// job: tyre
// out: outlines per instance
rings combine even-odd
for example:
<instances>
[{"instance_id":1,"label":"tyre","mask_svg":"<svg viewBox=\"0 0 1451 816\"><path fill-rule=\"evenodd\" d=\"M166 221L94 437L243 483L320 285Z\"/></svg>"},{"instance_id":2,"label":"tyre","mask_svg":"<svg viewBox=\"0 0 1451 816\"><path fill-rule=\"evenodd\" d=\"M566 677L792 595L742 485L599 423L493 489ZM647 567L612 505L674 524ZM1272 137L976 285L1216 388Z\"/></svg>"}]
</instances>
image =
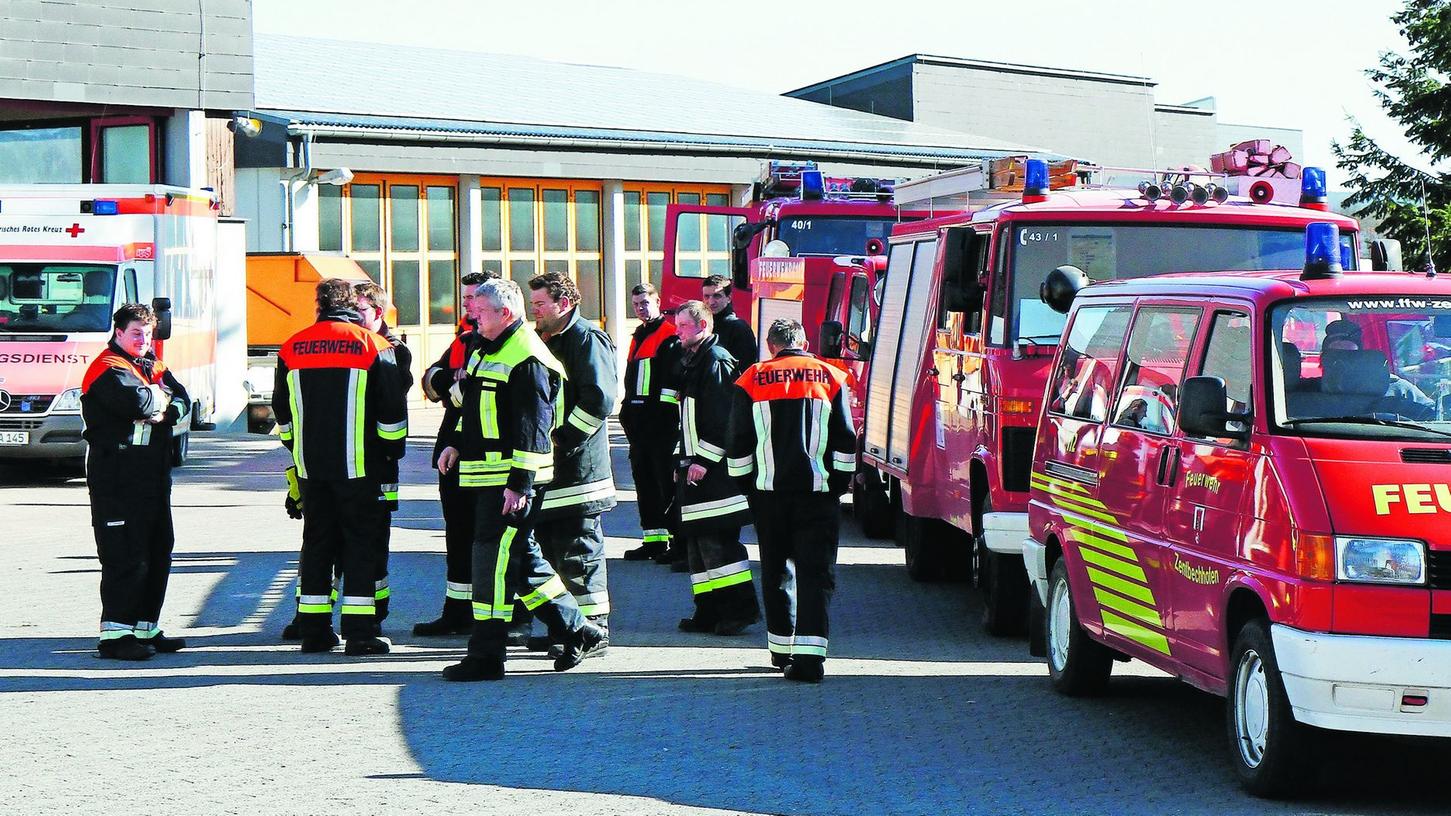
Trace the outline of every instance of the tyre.
<instances>
[{"instance_id":1,"label":"tyre","mask_svg":"<svg viewBox=\"0 0 1451 816\"><path fill-rule=\"evenodd\" d=\"M1049 578L1048 602L1045 618L1045 632L1051 683L1057 691L1068 696L1088 696L1101 693L1107 684L1112 666L1112 656L1108 648L1090 638L1080 625L1070 590L1066 561L1060 558L1054 565Z\"/></svg>"},{"instance_id":2,"label":"tyre","mask_svg":"<svg viewBox=\"0 0 1451 816\"><path fill-rule=\"evenodd\" d=\"M903 511L898 514L896 521L896 541L903 548L907 572L912 579L921 582L941 581L945 578L945 559L941 540L931 535L931 520L913 516Z\"/></svg>"},{"instance_id":3,"label":"tyre","mask_svg":"<svg viewBox=\"0 0 1451 816\"><path fill-rule=\"evenodd\" d=\"M185 432L173 438L172 445L172 463L173 467L180 467L185 465L189 458L189 446L190 432Z\"/></svg>"},{"instance_id":4,"label":"tyre","mask_svg":"<svg viewBox=\"0 0 1451 816\"><path fill-rule=\"evenodd\" d=\"M978 563L981 571L978 581L984 604L984 628L989 634L999 637L1021 636L1026 633L1027 595L1030 588L1025 567L1020 556L1000 554L988 550L979 537L978 546L981 552Z\"/></svg>"},{"instance_id":5,"label":"tyre","mask_svg":"<svg viewBox=\"0 0 1451 816\"><path fill-rule=\"evenodd\" d=\"M880 477L874 469L862 467L852 484L853 496L853 513L866 537L874 539L887 539L892 537L895 526L890 499Z\"/></svg>"},{"instance_id":6,"label":"tyre","mask_svg":"<svg viewBox=\"0 0 1451 816\"><path fill-rule=\"evenodd\" d=\"M1264 797L1279 797L1294 793L1305 769L1306 727L1295 720L1280 676L1267 620L1260 618L1245 624L1235 638L1231 653L1229 694L1226 707L1231 756L1242 786L1253 795Z\"/></svg>"}]
</instances>

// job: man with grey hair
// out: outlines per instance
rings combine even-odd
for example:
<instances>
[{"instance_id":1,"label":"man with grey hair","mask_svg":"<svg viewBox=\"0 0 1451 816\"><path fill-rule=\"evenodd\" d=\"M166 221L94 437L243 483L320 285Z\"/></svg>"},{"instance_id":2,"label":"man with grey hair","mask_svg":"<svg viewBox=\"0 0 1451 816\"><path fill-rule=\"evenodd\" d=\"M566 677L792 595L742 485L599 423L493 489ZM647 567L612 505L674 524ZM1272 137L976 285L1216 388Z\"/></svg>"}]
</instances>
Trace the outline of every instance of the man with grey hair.
<instances>
[{"instance_id":1,"label":"man with grey hair","mask_svg":"<svg viewBox=\"0 0 1451 816\"><path fill-rule=\"evenodd\" d=\"M443 670L445 681L500 680L505 675L506 639L516 597L546 625L552 639L565 647L553 663L556 671L570 670L604 639L602 631L587 621L532 537L537 490L553 478L552 434L561 416L563 368L541 339L523 322L524 300L519 285L505 278L480 282L468 306L480 339L465 362L460 426L455 426L437 463L441 472L458 467L460 488L477 493L472 582L474 628L464 660Z\"/></svg>"},{"instance_id":2,"label":"man with grey hair","mask_svg":"<svg viewBox=\"0 0 1451 816\"><path fill-rule=\"evenodd\" d=\"M787 679L815 683L823 679L828 633L827 609L834 590L840 519L839 496L847 489L855 467L856 438L847 402L846 372L807 353L805 330L797 320L779 319L770 326L765 339L772 359L749 366L735 381L734 429L728 462L729 474L748 483L759 544L768 645L773 665L784 669ZM787 568L788 560L795 564L795 592Z\"/></svg>"}]
</instances>

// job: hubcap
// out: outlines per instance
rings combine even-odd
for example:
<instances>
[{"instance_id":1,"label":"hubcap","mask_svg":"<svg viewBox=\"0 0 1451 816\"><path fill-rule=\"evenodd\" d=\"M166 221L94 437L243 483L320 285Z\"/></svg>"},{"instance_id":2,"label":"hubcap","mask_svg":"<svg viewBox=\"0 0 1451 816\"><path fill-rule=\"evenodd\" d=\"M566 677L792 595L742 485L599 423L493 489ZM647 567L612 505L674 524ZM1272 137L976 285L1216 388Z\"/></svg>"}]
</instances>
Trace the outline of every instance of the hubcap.
<instances>
[{"instance_id":1,"label":"hubcap","mask_svg":"<svg viewBox=\"0 0 1451 816\"><path fill-rule=\"evenodd\" d=\"M1069 640L1072 622L1070 598L1066 582L1060 581L1054 583L1050 600L1049 621L1049 652L1054 670L1061 672L1066 666L1069 648Z\"/></svg>"},{"instance_id":2,"label":"hubcap","mask_svg":"<svg viewBox=\"0 0 1451 816\"><path fill-rule=\"evenodd\" d=\"M1236 674L1235 682L1234 711L1237 743L1242 760L1251 768L1256 768L1263 761L1269 734L1269 689L1263 661L1255 651L1249 649L1241 658Z\"/></svg>"}]
</instances>

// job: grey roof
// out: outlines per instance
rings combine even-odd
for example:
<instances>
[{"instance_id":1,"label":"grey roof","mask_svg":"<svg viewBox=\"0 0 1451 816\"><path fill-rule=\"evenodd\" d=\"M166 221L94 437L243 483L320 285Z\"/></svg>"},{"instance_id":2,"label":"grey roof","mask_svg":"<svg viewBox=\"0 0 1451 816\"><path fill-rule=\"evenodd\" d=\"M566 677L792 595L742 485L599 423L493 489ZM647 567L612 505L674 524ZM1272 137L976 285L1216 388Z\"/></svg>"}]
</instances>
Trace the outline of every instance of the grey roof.
<instances>
[{"instance_id":1,"label":"grey roof","mask_svg":"<svg viewBox=\"0 0 1451 816\"><path fill-rule=\"evenodd\" d=\"M482 134L687 145L704 150L729 147L846 151L887 156L918 156L965 159L1026 152L1045 153L1040 149L717 83L614 67L553 62L530 57L408 47L402 54L396 46L260 34L255 37L256 107L299 125L357 133L405 130L425 134Z\"/></svg>"},{"instance_id":2,"label":"grey roof","mask_svg":"<svg viewBox=\"0 0 1451 816\"><path fill-rule=\"evenodd\" d=\"M917 63L993 71L999 73L1047 76L1149 87L1157 86L1157 82L1143 76L982 60L919 53L915 53L788 91L785 95L794 97L831 85L867 77Z\"/></svg>"}]
</instances>

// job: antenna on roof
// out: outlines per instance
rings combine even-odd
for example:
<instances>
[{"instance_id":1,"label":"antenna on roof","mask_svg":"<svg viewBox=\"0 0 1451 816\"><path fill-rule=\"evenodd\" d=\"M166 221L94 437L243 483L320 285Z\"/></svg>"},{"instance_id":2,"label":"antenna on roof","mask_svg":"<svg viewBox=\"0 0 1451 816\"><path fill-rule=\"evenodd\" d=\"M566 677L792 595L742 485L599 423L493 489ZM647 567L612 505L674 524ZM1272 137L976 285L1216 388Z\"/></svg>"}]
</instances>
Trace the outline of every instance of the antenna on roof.
<instances>
[{"instance_id":1,"label":"antenna on roof","mask_svg":"<svg viewBox=\"0 0 1451 816\"><path fill-rule=\"evenodd\" d=\"M1436 271L1431 246L1430 220L1424 177L1420 181L1422 196L1422 204L1423 224L1425 231L1426 243L1427 265L1426 277L1431 278L1436 277Z\"/></svg>"}]
</instances>

